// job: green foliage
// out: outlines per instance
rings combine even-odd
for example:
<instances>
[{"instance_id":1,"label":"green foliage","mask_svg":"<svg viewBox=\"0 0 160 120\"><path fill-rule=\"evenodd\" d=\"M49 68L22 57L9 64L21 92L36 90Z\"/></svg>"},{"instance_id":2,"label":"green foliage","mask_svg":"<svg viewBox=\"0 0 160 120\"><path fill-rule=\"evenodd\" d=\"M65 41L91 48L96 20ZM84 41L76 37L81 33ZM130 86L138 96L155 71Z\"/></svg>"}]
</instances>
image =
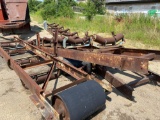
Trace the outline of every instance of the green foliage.
<instances>
[{"instance_id":1,"label":"green foliage","mask_svg":"<svg viewBox=\"0 0 160 120\"><path fill-rule=\"evenodd\" d=\"M58 0L57 11L57 16L61 16L71 18L73 18L74 14L74 12L71 6L73 5L73 0Z\"/></svg>"},{"instance_id":2,"label":"green foliage","mask_svg":"<svg viewBox=\"0 0 160 120\"><path fill-rule=\"evenodd\" d=\"M122 33L124 34L126 39L129 39L132 45L136 44L137 46L137 41L142 43L149 47L156 46L160 49L160 45L159 47L160 41L160 23L158 18L152 18L152 17L141 14L124 15L118 16L121 17L121 21L119 21L116 19L117 17L111 15L101 16L96 16L95 15L94 20L90 21L82 19L81 18L82 14L76 14L77 17L72 18L56 17L58 18L52 17L48 21L51 23L55 22L58 23L66 28L70 28L72 31L76 31L82 33L89 31L90 34L101 33L109 33L111 36L111 31L113 31L116 33ZM38 20L37 16L34 13L35 18L33 19ZM126 43L128 43L129 40L127 40ZM39 20L42 21L44 20Z\"/></svg>"},{"instance_id":3,"label":"green foliage","mask_svg":"<svg viewBox=\"0 0 160 120\"><path fill-rule=\"evenodd\" d=\"M83 10L86 6L86 3L81 2L80 1L78 5L77 3L77 6L83 8Z\"/></svg>"},{"instance_id":4,"label":"green foliage","mask_svg":"<svg viewBox=\"0 0 160 120\"><path fill-rule=\"evenodd\" d=\"M55 2L53 2L45 4L43 8L44 8L41 12L42 17L45 21L46 20L51 16L55 16L56 14L56 6Z\"/></svg>"},{"instance_id":5,"label":"green foliage","mask_svg":"<svg viewBox=\"0 0 160 120\"><path fill-rule=\"evenodd\" d=\"M72 6L76 6L77 4L74 0L70 0L70 5Z\"/></svg>"},{"instance_id":6,"label":"green foliage","mask_svg":"<svg viewBox=\"0 0 160 120\"><path fill-rule=\"evenodd\" d=\"M105 4L105 0L90 0L90 3L92 1L93 2L95 6L96 14L99 14L104 15L106 12ZM80 8L85 8L86 7L86 3L81 2L76 6L82 7Z\"/></svg>"},{"instance_id":7,"label":"green foliage","mask_svg":"<svg viewBox=\"0 0 160 120\"><path fill-rule=\"evenodd\" d=\"M87 20L91 21L96 14L96 8L94 3L90 0L88 0L86 5L84 9L84 15L86 16Z\"/></svg>"},{"instance_id":8,"label":"green foliage","mask_svg":"<svg viewBox=\"0 0 160 120\"><path fill-rule=\"evenodd\" d=\"M44 0L43 4L44 2L44 5L49 4L52 2L53 2L53 1L53 0ZM54 1L54 3L55 1L55 0Z\"/></svg>"},{"instance_id":9,"label":"green foliage","mask_svg":"<svg viewBox=\"0 0 160 120\"><path fill-rule=\"evenodd\" d=\"M92 0L94 3L96 8L97 14L103 14L101 15L105 14L106 9L105 6L105 0Z\"/></svg>"},{"instance_id":10,"label":"green foliage","mask_svg":"<svg viewBox=\"0 0 160 120\"><path fill-rule=\"evenodd\" d=\"M35 0L28 0L28 4L30 12L34 12L38 10L40 6L41 3L42 5L42 2Z\"/></svg>"},{"instance_id":11,"label":"green foliage","mask_svg":"<svg viewBox=\"0 0 160 120\"><path fill-rule=\"evenodd\" d=\"M76 4L75 3L74 0L45 0L43 4L43 6L44 10L43 8L41 14L43 18L44 19L48 19L52 16L57 17L63 16L64 17L73 18L74 14L73 10L72 9L72 5Z\"/></svg>"}]
</instances>

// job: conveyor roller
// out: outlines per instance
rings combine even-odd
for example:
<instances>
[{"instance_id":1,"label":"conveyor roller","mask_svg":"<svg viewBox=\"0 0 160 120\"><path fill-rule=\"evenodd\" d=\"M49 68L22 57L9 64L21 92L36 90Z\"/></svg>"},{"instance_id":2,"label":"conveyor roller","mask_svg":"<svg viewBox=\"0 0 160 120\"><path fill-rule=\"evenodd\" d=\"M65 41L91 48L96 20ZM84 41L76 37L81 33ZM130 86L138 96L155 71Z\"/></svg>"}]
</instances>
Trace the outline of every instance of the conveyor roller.
<instances>
[{"instance_id":1,"label":"conveyor roller","mask_svg":"<svg viewBox=\"0 0 160 120\"><path fill-rule=\"evenodd\" d=\"M86 118L101 108L105 106L105 95L104 91L100 85L96 82L94 80L90 80L86 82L84 82L76 86L74 86L61 92L60 92L52 98L53 106L58 113L60 114L60 118L63 120L81 120Z\"/></svg>"}]
</instances>

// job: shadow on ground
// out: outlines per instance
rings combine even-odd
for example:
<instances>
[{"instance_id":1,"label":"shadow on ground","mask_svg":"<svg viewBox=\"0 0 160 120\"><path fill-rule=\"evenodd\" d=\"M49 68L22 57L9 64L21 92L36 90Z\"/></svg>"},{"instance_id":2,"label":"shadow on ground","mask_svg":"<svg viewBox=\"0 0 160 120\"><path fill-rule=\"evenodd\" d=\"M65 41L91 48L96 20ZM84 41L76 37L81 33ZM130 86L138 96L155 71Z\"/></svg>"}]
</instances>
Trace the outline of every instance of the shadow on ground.
<instances>
[{"instance_id":1,"label":"shadow on ground","mask_svg":"<svg viewBox=\"0 0 160 120\"><path fill-rule=\"evenodd\" d=\"M1 33L0 37L0 41L13 41L14 39L14 37L18 37L24 40L28 40L33 38L34 39L35 39L35 35L38 33L43 31L44 30L40 27L36 25L32 25L34 26L31 26L31 31L26 30L28 31L23 30L25 31L21 31L21 33L17 33L13 34L14 33L11 34L9 33L7 34L8 33L4 34Z\"/></svg>"}]
</instances>

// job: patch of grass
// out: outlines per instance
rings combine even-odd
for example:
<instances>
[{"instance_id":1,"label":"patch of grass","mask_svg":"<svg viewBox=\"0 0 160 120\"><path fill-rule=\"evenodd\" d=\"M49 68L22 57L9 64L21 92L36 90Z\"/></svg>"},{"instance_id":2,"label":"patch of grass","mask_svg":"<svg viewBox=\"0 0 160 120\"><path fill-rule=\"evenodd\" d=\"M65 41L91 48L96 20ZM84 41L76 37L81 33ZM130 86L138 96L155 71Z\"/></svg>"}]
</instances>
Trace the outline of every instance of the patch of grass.
<instances>
[{"instance_id":1,"label":"patch of grass","mask_svg":"<svg viewBox=\"0 0 160 120\"><path fill-rule=\"evenodd\" d=\"M44 20L43 19L41 15L41 11L36 11L38 12L32 12L30 13L31 19L32 20L36 21L40 24L41 22L42 24Z\"/></svg>"},{"instance_id":2,"label":"patch of grass","mask_svg":"<svg viewBox=\"0 0 160 120\"><path fill-rule=\"evenodd\" d=\"M97 16L96 15L92 21L88 21L80 14L76 14L74 18L67 18L61 17L57 18L51 17L47 20L50 24L51 23L55 22L65 27L65 28L69 28L72 30L70 31L84 32L88 31L93 34L94 33L110 33L113 31L116 33L123 33L125 36L125 38L130 39L134 42L133 43L137 41L147 45L154 46L158 46L160 49L159 44L160 46L160 20L156 18L152 18L148 16L142 15L135 15L137 14L129 15L119 16L120 21L117 20L117 18L111 15ZM32 13L31 15L33 19L34 20L42 23L43 21L41 16L40 18L40 14L41 13L37 12L34 14Z\"/></svg>"}]
</instances>

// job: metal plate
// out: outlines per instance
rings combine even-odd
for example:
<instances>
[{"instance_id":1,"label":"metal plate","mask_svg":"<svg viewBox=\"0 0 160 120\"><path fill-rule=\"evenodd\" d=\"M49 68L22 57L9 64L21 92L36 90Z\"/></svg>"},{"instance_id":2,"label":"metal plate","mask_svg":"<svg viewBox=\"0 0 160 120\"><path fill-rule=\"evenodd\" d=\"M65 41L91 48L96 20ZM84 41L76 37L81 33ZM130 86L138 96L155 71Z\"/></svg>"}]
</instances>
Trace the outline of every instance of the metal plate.
<instances>
[{"instance_id":1,"label":"metal plate","mask_svg":"<svg viewBox=\"0 0 160 120\"><path fill-rule=\"evenodd\" d=\"M27 4L27 0L11 0L13 1L9 0L6 0L5 2L6 6L9 19L11 21L25 20L26 16Z\"/></svg>"}]
</instances>

